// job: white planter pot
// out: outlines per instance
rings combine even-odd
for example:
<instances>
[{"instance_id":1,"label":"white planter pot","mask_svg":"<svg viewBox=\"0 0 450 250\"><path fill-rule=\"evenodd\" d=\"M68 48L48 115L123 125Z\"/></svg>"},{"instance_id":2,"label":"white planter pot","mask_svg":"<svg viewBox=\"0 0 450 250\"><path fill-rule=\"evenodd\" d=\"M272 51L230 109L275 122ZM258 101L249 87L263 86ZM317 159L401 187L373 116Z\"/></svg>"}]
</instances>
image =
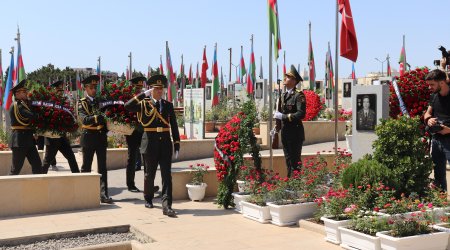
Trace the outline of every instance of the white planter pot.
<instances>
[{"instance_id":1,"label":"white planter pot","mask_svg":"<svg viewBox=\"0 0 450 250\"><path fill-rule=\"evenodd\" d=\"M241 180L237 180L236 183L237 183L239 192L241 193L245 192L245 190L246 182Z\"/></svg>"},{"instance_id":2,"label":"white planter pot","mask_svg":"<svg viewBox=\"0 0 450 250\"><path fill-rule=\"evenodd\" d=\"M447 223L439 223L441 224L437 224L432 226L433 228L442 232L446 232L450 237L450 228L443 226L446 225L450 225ZM447 248L445 249L449 250L450 248L450 238L449 236L448 241Z\"/></svg>"},{"instance_id":3,"label":"white planter pot","mask_svg":"<svg viewBox=\"0 0 450 250\"><path fill-rule=\"evenodd\" d=\"M369 235L349 229L345 227L339 227L342 242L340 246L343 248L348 249L372 250L381 250L381 247L380 238L376 236L373 236Z\"/></svg>"},{"instance_id":4,"label":"white planter pot","mask_svg":"<svg viewBox=\"0 0 450 250\"><path fill-rule=\"evenodd\" d=\"M352 135L345 135L346 140L347 150L348 152L352 152Z\"/></svg>"},{"instance_id":5,"label":"white planter pot","mask_svg":"<svg viewBox=\"0 0 450 250\"><path fill-rule=\"evenodd\" d=\"M270 222L271 218L270 211L268 206L259 206L255 204L247 202L248 201L241 201L241 210L244 217L253 220L257 221L261 223L266 223Z\"/></svg>"},{"instance_id":6,"label":"white planter pot","mask_svg":"<svg viewBox=\"0 0 450 250\"><path fill-rule=\"evenodd\" d=\"M386 250L396 249L397 250L424 250L422 249L431 250L441 250L446 249L448 243L448 239L449 235L445 232L438 232L413 236L403 237L400 238L387 235L388 231L383 231L376 234L380 239L381 245L381 249Z\"/></svg>"},{"instance_id":7,"label":"white planter pot","mask_svg":"<svg viewBox=\"0 0 450 250\"><path fill-rule=\"evenodd\" d=\"M321 217L321 220L324 222L326 235L325 240L334 244L340 244L341 242L341 237L339 229L339 227L343 227L347 226L350 222L350 220L344 220L338 221L325 217Z\"/></svg>"},{"instance_id":8,"label":"white planter pot","mask_svg":"<svg viewBox=\"0 0 450 250\"><path fill-rule=\"evenodd\" d=\"M272 218L271 223L280 226L288 226L297 224L300 219L311 218L318 207L316 202L307 202L305 203L290 204L284 205L279 205L272 203L268 203L269 208L270 210L270 214Z\"/></svg>"},{"instance_id":9,"label":"white planter pot","mask_svg":"<svg viewBox=\"0 0 450 250\"><path fill-rule=\"evenodd\" d=\"M232 193L232 195L234 198L235 207L235 211L242 213L241 202L242 201L246 201L247 198L251 196L248 194L244 194L240 192L235 192L237 193Z\"/></svg>"},{"instance_id":10,"label":"white planter pot","mask_svg":"<svg viewBox=\"0 0 450 250\"><path fill-rule=\"evenodd\" d=\"M206 183L203 183L200 185L186 184L186 186L188 190L188 194L189 198L193 201L202 201L205 196L205 193L207 185Z\"/></svg>"}]
</instances>

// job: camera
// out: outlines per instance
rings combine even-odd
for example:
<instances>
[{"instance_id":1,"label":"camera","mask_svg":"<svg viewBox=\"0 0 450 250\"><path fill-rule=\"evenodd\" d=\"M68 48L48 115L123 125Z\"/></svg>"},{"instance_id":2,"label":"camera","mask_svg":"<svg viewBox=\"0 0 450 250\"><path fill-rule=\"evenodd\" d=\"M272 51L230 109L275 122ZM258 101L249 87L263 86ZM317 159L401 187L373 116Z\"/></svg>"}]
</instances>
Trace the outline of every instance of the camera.
<instances>
[{"instance_id":1,"label":"camera","mask_svg":"<svg viewBox=\"0 0 450 250\"><path fill-rule=\"evenodd\" d=\"M438 120L435 125L430 127L431 126L426 126L425 130L430 133L433 134L434 134L442 130L443 129L442 125L448 126L449 128L450 124L450 121L444 121Z\"/></svg>"},{"instance_id":2,"label":"camera","mask_svg":"<svg viewBox=\"0 0 450 250\"><path fill-rule=\"evenodd\" d=\"M450 51L447 51L445 47L441 46L437 49L440 50L442 54L442 58L446 58L446 66L449 66L450 64ZM434 60L434 65L436 66L440 66L440 60Z\"/></svg>"}]
</instances>

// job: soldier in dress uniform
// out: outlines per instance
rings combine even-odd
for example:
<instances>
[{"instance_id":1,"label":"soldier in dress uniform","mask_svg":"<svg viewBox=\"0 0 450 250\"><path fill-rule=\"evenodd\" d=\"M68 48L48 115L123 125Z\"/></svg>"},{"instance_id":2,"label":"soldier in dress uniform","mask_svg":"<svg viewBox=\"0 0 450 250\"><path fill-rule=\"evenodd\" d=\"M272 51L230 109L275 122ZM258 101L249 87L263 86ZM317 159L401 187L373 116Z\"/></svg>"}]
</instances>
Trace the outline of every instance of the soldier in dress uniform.
<instances>
[{"instance_id":1,"label":"soldier in dress uniform","mask_svg":"<svg viewBox=\"0 0 450 250\"><path fill-rule=\"evenodd\" d=\"M98 97L96 97L97 87L100 78L96 75L91 75L82 81L85 91L86 96L78 101L78 118L80 121L82 130L80 142L80 146L82 147L83 161L81 168L81 172L91 172L92 163L94 154L95 153L97 157L97 163L98 173L101 174L100 183L100 198L102 203L112 203L112 199L108 195L106 159L107 143L107 131L105 119L103 114L100 110L99 105L102 100Z\"/></svg>"},{"instance_id":2,"label":"soldier in dress uniform","mask_svg":"<svg viewBox=\"0 0 450 250\"><path fill-rule=\"evenodd\" d=\"M172 208L172 188L171 167L172 149L177 155L180 149L180 140L176 118L173 106L169 101L162 99L163 92L163 88L167 86L167 78L163 75L154 75L147 82L152 88L134 97L125 104L125 108L132 112L137 112L138 118L144 129L140 150L144 155L144 168L145 166L144 189L145 207L149 208L153 208L152 200L154 196L154 180L158 165L159 163L162 179L162 200L163 214L171 217L175 217L175 212ZM172 142L170 136L172 131Z\"/></svg>"},{"instance_id":3,"label":"soldier in dress uniform","mask_svg":"<svg viewBox=\"0 0 450 250\"><path fill-rule=\"evenodd\" d=\"M281 137L283 146L283 150L285 155L288 174L289 178L294 170L300 170L301 164L301 159L302 145L305 138L304 129L302 122L302 120L305 116L306 112L306 99L304 94L301 90L296 89L296 85L303 80L297 71L294 65L291 65L290 71L284 75L284 85L286 88L286 92L281 95L281 110L277 110L274 115L275 119L281 120Z\"/></svg>"},{"instance_id":4,"label":"soldier in dress uniform","mask_svg":"<svg viewBox=\"0 0 450 250\"><path fill-rule=\"evenodd\" d=\"M125 136L128 147L128 156L126 172L126 181L129 192L141 192L135 185L135 171L137 168L137 164L139 164L139 171L141 167L141 160L140 162L141 155L139 149L141 143L143 132L144 132L142 126L139 124L134 130L132 134ZM136 89L140 92L144 85L144 83L147 79L144 77L136 77L130 80L131 84L136 87ZM156 185L154 188L154 192L156 192L160 189Z\"/></svg>"},{"instance_id":5,"label":"soldier in dress uniform","mask_svg":"<svg viewBox=\"0 0 450 250\"><path fill-rule=\"evenodd\" d=\"M36 119L36 114L31 109L31 105L28 100L28 90L26 87L27 80L22 80L21 82L11 89L15 99L9 110L11 122L11 129L12 131L10 139L9 146L12 150L12 164L10 172L10 175L18 175L22 169L25 158L26 157L31 165L33 174L42 174L42 163L34 142L33 131L30 126L32 119Z\"/></svg>"},{"instance_id":6,"label":"soldier in dress uniform","mask_svg":"<svg viewBox=\"0 0 450 250\"><path fill-rule=\"evenodd\" d=\"M74 154L70 145L70 143L66 136L62 136L59 138L45 138L45 143L46 147L45 150L45 155L43 163L43 172L48 173L49 166L51 165L52 161L55 161L55 157L58 151L59 150L68 161L70 168L72 173L79 173L80 171ZM64 96L63 81L56 81L50 86L57 90L59 96L61 97Z\"/></svg>"}]
</instances>

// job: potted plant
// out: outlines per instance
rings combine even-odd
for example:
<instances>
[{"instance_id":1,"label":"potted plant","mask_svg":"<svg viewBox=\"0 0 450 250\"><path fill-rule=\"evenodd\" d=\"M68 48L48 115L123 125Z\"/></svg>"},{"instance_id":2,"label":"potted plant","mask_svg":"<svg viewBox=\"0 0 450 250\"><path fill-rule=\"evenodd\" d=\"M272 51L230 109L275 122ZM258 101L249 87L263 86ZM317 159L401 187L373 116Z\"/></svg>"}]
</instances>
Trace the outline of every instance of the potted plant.
<instances>
[{"instance_id":1,"label":"potted plant","mask_svg":"<svg viewBox=\"0 0 450 250\"><path fill-rule=\"evenodd\" d=\"M402 217L397 217L389 221L391 225L390 230L376 233L377 236L380 237L381 249L406 249L410 250L421 249L446 249L448 242L448 234L445 232L435 231L430 225L431 222L430 215L426 213L419 212L414 214L410 218Z\"/></svg>"},{"instance_id":2,"label":"potted plant","mask_svg":"<svg viewBox=\"0 0 450 250\"><path fill-rule=\"evenodd\" d=\"M214 114L212 110L210 110L205 113L205 132L210 132L208 133L214 132L215 125L216 119L217 121L217 116Z\"/></svg>"},{"instance_id":3,"label":"potted plant","mask_svg":"<svg viewBox=\"0 0 450 250\"><path fill-rule=\"evenodd\" d=\"M259 187L254 189L254 191L246 201L241 201L241 208L243 216L246 218L257 221L261 223L269 223L271 219L270 211L267 205L268 197L268 192L273 188L273 184L267 182L263 182Z\"/></svg>"},{"instance_id":4,"label":"potted plant","mask_svg":"<svg viewBox=\"0 0 450 250\"><path fill-rule=\"evenodd\" d=\"M203 178L204 176L207 172L209 168L209 166L203 164L197 163L195 166L191 165L190 168L190 172L192 176L192 180L190 183L186 184L188 191L189 198L193 201L202 201L205 195L207 184L203 182Z\"/></svg>"},{"instance_id":5,"label":"potted plant","mask_svg":"<svg viewBox=\"0 0 450 250\"><path fill-rule=\"evenodd\" d=\"M350 223L347 227L339 227L342 242L341 245L343 248L350 249L373 250L380 250L381 248L380 238L375 234L378 232L389 230L388 217L368 216L364 216L364 213L363 216L354 216Z\"/></svg>"},{"instance_id":6,"label":"potted plant","mask_svg":"<svg viewBox=\"0 0 450 250\"><path fill-rule=\"evenodd\" d=\"M250 198L250 190L249 183L247 180L249 177L251 173L252 168L249 166L245 166L245 165L240 167L238 175L236 182L238 187L238 192L236 192L232 193L235 205L235 211L242 213L241 212L241 201L245 201L249 196Z\"/></svg>"}]
</instances>

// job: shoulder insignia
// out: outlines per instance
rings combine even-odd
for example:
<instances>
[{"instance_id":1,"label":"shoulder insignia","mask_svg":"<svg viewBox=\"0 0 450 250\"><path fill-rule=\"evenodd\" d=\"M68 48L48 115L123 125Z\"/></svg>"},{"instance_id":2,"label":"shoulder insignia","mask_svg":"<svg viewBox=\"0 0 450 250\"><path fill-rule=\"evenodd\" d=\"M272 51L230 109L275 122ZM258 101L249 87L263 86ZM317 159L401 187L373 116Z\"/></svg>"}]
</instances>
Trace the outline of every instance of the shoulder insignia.
<instances>
[{"instance_id":1,"label":"shoulder insignia","mask_svg":"<svg viewBox=\"0 0 450 250\"><path fill-rule=\"evenodd\" d=\"M302 91L298 89L296 89L296 92L301 93Z\"/></svg>"},{"instance_id":2,"label":"shoulder insignia","mask_svg":"<svg viewBox=\"0 0 450 250\"><path fill-rule=\"evenodd\" d=\"M299 93L300 93L299 97L300 95L300 101L302 102L306 102L306 98L303 92L300 91Z\"/></svg>"}]
</instances>

